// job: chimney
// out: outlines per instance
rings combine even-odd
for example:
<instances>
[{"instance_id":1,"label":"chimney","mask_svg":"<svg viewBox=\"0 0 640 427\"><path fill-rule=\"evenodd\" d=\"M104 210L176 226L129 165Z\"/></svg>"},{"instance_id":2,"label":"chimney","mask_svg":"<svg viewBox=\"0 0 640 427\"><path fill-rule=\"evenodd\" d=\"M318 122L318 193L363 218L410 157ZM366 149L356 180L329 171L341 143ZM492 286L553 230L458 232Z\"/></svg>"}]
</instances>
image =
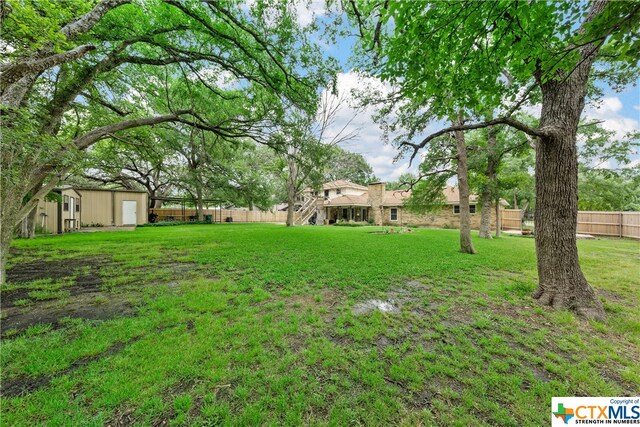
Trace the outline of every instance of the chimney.
<instances>
[{"instance_id":1,"label":"chimney","mask_svg":"<svg viewBox=\"0 0 640 427\"><path fill-rule=\"evenodd\" d=\"M368 201L370 205L372 210L371 217L376 225L382 225L384 220L383 207L385 191L385 182L379 182L377 183L372 183L368 185Z\"/></svg>"}]
</instances>

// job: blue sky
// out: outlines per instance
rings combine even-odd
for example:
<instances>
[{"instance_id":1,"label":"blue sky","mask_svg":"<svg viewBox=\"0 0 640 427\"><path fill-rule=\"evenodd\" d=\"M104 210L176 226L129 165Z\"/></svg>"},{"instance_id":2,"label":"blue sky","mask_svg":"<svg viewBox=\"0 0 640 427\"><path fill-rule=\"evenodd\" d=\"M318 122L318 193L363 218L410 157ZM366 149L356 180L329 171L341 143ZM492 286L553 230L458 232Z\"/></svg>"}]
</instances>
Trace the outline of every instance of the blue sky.
<instances>
[{"instance_id":1,"label":"blue sky","mask_svg":"<svg viewBox=\"0 0 640 427\"><path fill-rule=\"evenodd\" d=\"M396 180L402 173L415 170L415 166L409 170L408 159L401 159L394 163L397 151L394 147L384 144L381 129L371 118L372 110L367 110L357 115L350 125L353 130L358 129L358 138L342 145L348 150L362 154L372 166L376 175L384 181ZM604 96L597 105L586 105L583 115L583 119L603 121L602 126L615 132L620 139L628 132L640 129L640 86L628 86L623 92L617 93L609 88L604 88ZM353 89L361 88L365 83L376 85L381 83L374 80L364 81L350 69L349 59L354 39L341 39L337 45L326 46L327 54L337 58L343 67L342 71L338 76L338 90L342 93L348 93ZM308 24L314 16L319 17L324 14L324 0L310 0L308 10L305 6L305 2L300 3L297 8L300 24ZM355 115L355 110L345 107L334 125L334 129L339 129ZM636 153L632 157L631 165L640 164L640 154ZM539 113L539 106L531 106L527 109L534 114ZM428 130L437 131L442 124L434 123ZM618 166L604 163L603 167Z\"/></svg>"}]
</instances>

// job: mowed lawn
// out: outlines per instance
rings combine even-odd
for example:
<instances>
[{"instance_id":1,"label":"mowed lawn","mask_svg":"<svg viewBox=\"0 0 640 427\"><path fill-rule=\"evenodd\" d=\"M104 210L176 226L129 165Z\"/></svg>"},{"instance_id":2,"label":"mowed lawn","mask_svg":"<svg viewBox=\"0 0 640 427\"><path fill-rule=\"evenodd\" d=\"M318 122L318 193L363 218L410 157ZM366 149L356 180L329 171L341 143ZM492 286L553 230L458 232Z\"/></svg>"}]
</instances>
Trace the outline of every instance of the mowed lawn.
<instances>
[{"instance_id":1,"label":"mowed lawn","mask_svg":"<svg viewBox=\"0 0 640 427\"><path fill-rule=\"evenodd\" d=\"M228 224L138 228L135 232L86 233L15 241L10 259L9 284L2 288L2 425L14 425L350 425L548 425L551 416L551 396L638 396L640 392L640 242L608 239L579 241L583 271L605 304L608 318L604 323L586 321L566 312L557 312L536 306L530 296L536 285L534 240L512 236L486 241L474 237L477 256L458 253L458 231L419 229L400 234L373 234L381 228L297 227ZM370 300L379 300L388 311L378 310Z\"/></svg>"}]
</instances>

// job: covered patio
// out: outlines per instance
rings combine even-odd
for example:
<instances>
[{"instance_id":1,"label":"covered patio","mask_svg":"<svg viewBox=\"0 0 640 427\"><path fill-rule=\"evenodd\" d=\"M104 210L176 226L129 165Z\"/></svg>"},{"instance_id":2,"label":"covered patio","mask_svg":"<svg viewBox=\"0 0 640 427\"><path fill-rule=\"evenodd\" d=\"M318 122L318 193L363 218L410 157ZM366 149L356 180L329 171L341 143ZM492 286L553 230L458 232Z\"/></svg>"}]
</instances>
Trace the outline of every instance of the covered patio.
<instances>
[{"instance_id":1,"label":"covered patio","mask_svg":"<svg viewBox=\"0 0 640 427\"><path fill-rule=\"evenodd\" d=\"M324 204L325 210L325 223L330 224L336 223L337 221L356 222L367 222L370 216L370 206L366 195L359 196L351 195L345 195L330 200L326 200Z\"/></svg>"}]
</instances>

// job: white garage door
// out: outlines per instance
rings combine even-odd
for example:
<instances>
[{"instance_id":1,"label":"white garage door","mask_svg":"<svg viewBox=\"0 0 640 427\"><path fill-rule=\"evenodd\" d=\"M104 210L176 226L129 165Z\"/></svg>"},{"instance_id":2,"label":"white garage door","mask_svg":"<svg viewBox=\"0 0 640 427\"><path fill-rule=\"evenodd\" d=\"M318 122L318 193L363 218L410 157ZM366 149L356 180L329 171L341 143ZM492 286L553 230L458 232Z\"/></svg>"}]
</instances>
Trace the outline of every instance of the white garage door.
<instances>
[{"instance_id":1,"label":"white garage door","mask_svg":"<svg viewBox=\"0 0 640 427\"><path fill-rule=\"evenodd\" d=\"M122 221L123 225L137 225L137 201L122 201Z\"/></svg>"}]
</instances>

